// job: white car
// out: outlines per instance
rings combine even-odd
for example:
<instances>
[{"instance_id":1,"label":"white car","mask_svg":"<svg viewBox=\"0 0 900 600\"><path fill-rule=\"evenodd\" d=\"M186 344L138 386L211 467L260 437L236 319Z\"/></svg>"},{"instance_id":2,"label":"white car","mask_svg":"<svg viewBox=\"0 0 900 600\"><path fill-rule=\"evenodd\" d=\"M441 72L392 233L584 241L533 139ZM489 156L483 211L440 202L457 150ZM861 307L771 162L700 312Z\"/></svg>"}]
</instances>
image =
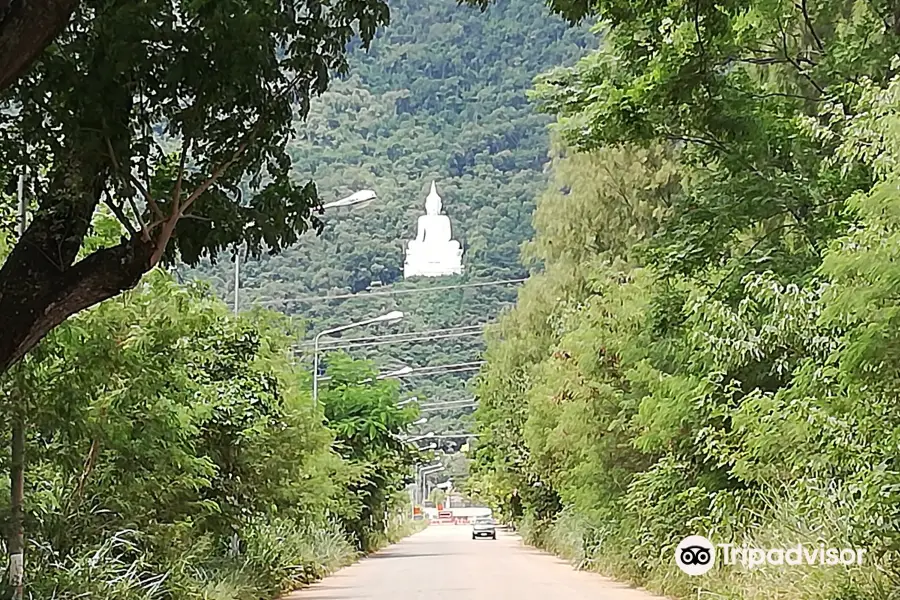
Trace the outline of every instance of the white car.
<instances>
[{"instance_id":1,"label":"white car","mask_svg":"<svg viewBox=\"0 0 900 600\"><path fill-rule=\"evenodd\" d=\"M472 538L473 540L479 537L487 537L496 540L496 532L495 523L492 518L480 517L474 522L472 530Z\"/></svg>"}]
</instances>

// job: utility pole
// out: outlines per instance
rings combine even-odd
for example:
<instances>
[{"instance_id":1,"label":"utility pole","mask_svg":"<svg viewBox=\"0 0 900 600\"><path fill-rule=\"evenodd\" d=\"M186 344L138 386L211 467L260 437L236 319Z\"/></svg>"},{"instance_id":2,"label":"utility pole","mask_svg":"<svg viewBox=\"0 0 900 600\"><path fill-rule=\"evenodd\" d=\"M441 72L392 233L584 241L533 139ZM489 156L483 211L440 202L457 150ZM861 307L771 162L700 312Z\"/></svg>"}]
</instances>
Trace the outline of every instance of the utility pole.
<instances>
[{"instance_id":1,"label":"utility pole","mask_svg":"<svg viewBox=\"0 0 900 600\"><path fill-rule=\"evenodd\" d=\"M12 600L22 600L24 595L24 479L25 453L25 425L21 398L12 406L10 482L10 534L8 543L9 559L9 584L12 589ZM25 174L23 170L18 179L18 227L19 241L23 237L26 226Z\"/></svg>"},{"instance_id":2,"label":"utility pole","mask_svg":"<svg viewBox=\"0 0 900 600\"><path fill-rule=\"evenodd\" d=\"M238 247L235 254L234 267L234 300L233 307L235 315L237 315L239 311L240 283L240 247Z\"/></svg>"}]
</instances>

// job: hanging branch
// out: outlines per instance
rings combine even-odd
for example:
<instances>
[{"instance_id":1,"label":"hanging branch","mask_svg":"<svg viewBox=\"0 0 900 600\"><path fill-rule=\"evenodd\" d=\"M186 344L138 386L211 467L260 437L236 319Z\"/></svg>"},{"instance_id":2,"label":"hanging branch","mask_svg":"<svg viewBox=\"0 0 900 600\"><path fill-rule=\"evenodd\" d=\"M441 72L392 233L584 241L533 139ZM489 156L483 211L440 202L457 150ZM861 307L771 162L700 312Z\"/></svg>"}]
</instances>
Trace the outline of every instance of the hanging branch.
<instances>
[{"instance_id":1,"label":"hanging branch","mask_svg":"<svg viewBox=\"0 0 900 600\"><path fill-rule=\"evenodd\" d=\"M825 51L824 45L814 28L812 22L808 9L808 0L802 0L800 5L794 5L802 11L807 28L814 40L820 52L824 55Z\"/></svg>"},{"instance_id":2,"label":"hanging branch","mask_svg":"<svg viewBox=\"0 0 900 600\"><path fill-rule=\"evenodd\" d=\"M137 232L130 221L120 207L113 202L108 192L105 192L103 198L103 202L108 206L119 221L125 228L131 236L137 235Z\"/></svg>"},{"instance_id":3,"label":"hanging branch","mask_svg":"<svg viewBox=\"0 0 900 600\"><path fill-rule=\"evenodd\" d=\"M173 233L178 221L197 199L219 180L224 173L242 156L254 138L262 122L258 120L242 142L229 159L219 165L205 181L193 191L183 203L173 201L172 211L168 218L162 223L162 229L156 241L156 246L151 256L151 265L157 264L162 257L166 246ZM180 197L180 181L176 186ZM184 152L181 160L184 161Z\"/></svg>"},{"instance_id":4,"label":"hanging branch","mask_svg":"<svg viewBox=\"0 0 900 600\"><path fill-rule=\"evenodd\" d=\"M180 203L182 191L183 177L185 170L186 157L189 152L191 144L191 138L185 138L182 143L181 156L180 155L178 175L172 198L173 206L177 206Z\"/></svg>"},{"instance_id":5,"label":"hanging branch","mask_svg":"<svg viewBox=\"0 0 900 600\"><path fill-rule=\"evenodd\" d=\"M794 66L798 73L807 80L810 84L814 86L818 92L824 95L826 94L825 90L810 76L797 60L791 57L789 51L787 43L787 35L780 17L776 17L782 41L782 49L784 58L793 66ZM814 65L816 64L811 61L807 61Z\"/></svg>"},{"instance_id":6,"label":"hanging branch","mask_svg":"<svg viewBox=\"0 0 900 600\"><path fill-rule=\"evenodd\" d=\"M128 200L136 219L141 227L141 236L145 241L150 239L149 231L132 197L132 194L127 194ZM105 139L110 158L113 164L114 170L121 181L122 168L116 154L108 137ZM137 180L134 180L133 183L138 185L140 190L142 187ZM149 198L149 192L145 195ZM129 174L129 179L133 179Z\"/></svg>"}]
</instances>

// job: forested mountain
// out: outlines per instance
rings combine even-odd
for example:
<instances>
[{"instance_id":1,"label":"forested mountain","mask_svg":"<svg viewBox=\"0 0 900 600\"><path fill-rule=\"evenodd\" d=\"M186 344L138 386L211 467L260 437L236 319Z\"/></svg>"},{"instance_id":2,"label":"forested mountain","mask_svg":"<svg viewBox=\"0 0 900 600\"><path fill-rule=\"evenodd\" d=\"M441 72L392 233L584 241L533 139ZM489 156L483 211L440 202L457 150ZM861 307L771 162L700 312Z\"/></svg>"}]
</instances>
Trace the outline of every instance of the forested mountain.
<instances>
[{"instance_id":1,"label":"forested mountain","mask_svg":"<svg viewBox=\"0 0 900 600\"><path fill-rule=\"evenodd\" d=\"M360 292L373 289L426 287L521 278L527 274L519 259L520 245L531 236L531 212L545 178L543 171L548 155L547 116L539 114L525 96L535 75L554 65L573 63L596 39L584 30L567 27L561 19L549 17L543 4L529 0L507 0L483 13L450 0L405 0L391 4L391 24L377 35L369 51L354 47L350 55L350 74L313 103L307 122L296 121L297 136L289 148L297 181L314 180L325 203L362 189L374 189L379 197L372 205L326 212L321 236L306 235L298 244L276 255L251 259L242 265L242 306L256 302L310 320L310 332L400 309L409 316L395 327L348 332L347 337L401 331L421 331L485 323L516 298L513 286L487 286L421 294L385 295L324 302L297 298ZM403 282L402 270L406 240L415 238L416 217L424 213L424 200L431 182L435 181L456 238L465 248L463 276ZM479 359L480 335L407 344L377 346L369 354L385 366L455 364ZM411 377L408 385L419 385L420 396L443 400L466 397L464 386L472 371L436 378ZM232 260L226 257L187 274L210 278L219 295L230 297L233 283Z\"/></svg>"}]
</instances>

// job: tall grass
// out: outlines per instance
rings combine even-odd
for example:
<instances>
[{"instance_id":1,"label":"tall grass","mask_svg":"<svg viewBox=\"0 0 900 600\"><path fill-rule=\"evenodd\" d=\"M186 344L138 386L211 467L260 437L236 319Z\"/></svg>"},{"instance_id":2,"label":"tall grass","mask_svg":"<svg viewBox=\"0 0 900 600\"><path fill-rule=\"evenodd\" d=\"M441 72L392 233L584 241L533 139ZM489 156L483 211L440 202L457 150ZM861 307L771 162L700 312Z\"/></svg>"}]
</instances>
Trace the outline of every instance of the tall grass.
<instances>
[{"instance_id":1,"label":"tall grass","mask_svg":"<svg viewBox=\"0 0 900 600\"><path fill-rule=\"evenodd\" d=\"M168 574L159 570L148 559L136 539L136 531L121 531L91 550L74 557L60 558L44 547L32 547L28 556L30 560L27 566L32 577L28 580L28 596L35 599L56 600L83 598L94 600L159 600L167 597ZM8 597L9 590L4 590L3 597Z\"/></svg>"},{"instance_id":2,"label":"tall grass","mask_svg":"<svg viewBox=\"0 0 900 600\"><path fill-rule=\"evenodd\" d=\"M153 550L141 544L139 532L122 531L94 548L83 548L77 555L64 558L54 555L49 546L33 542L29 549L29 576L27 583L29 598L47 600L224 600L275 599L287 592L307 585L358 559L360 555L349 537L336 522L298 523L287 518L253 523L240 534L240 553L230 557L223 547L206 538L196 539L181 552L170 551L163 557ZM392 543L423 528L425 523L395 517L378 539L378 547ZM9 591L0 582L1 597L8 597Z\"/></svg>"},{"instance_id":3,"label":"tall grass","mask_svg":"<svg viewBox=\"0 0 900 600\"><path fill-rule=\"evenodd\" d=\"M288 520L274 520L269 522L253 524L242 537L242 550L239 556L211 563L200 575L196 592L189 597L205 600L242 600L249 597L260 598L274 598L283 593L309 584L352 562L359 556L353 546L337 524L331 523L299 525Z\"/></svg>"},{"instance_id":4,"label":"tall grass","mask_svg":"<svg viewBox=\"0 0 900 600\"><path fill-rule=\"evenodd\" d=\"M900 558L896 551L870 544L862 566L763 566L750 570L738 565L717 565L711 572L699 577L689 577L677 569L672 553L664 553L647 569L634 555L646 556L646 551L636 552L637 541L628 538L629 527L609 528L610 523L597 523L567 508L550 523L522 522L522 533L526 541L566 559L578 568L591 570L622 579L672 597L709 600L900 600ZM861 547L860 540L855 539L850 525L858 515L860 508L849 498L812 484L772 498L757 525L735 533L735 540L713 539L716 543L729 542L762 548L794 546L798 543L815 546L823 542L828 548Z\"/></svg>"}]
</instances>

